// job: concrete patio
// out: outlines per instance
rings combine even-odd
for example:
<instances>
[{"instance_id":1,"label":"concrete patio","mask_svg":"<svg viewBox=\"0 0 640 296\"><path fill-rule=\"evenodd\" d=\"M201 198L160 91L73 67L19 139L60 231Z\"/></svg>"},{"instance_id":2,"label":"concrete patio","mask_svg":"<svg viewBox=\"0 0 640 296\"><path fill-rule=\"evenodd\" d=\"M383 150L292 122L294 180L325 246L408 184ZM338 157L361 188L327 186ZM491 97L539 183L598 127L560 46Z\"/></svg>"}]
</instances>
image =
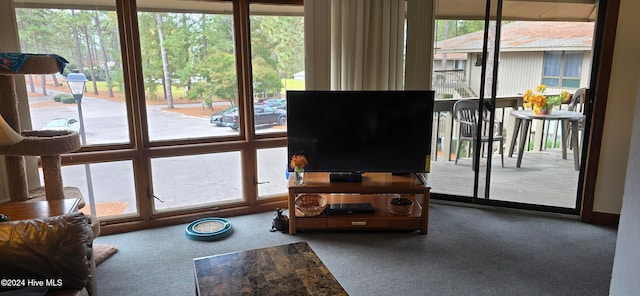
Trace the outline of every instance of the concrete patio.
<instances>
[{"instance_id":1,"label":"concrete patio","mask_svg":"<svg viewBox=\"0 0 640 296\"><path fill-rule=\"evenodd\" d=\"M574 170L572 150L568 150L567 159L562 159L560 148L538 151L526 151L523 156L521 168L516 168L516 157L509 157L505 155L505 165L503 169L500 164L500 158L498 154L494 154L492 162L490 193L490 199L525 203L568 208L576 208L576 200L579 171ZM439 193L466 196L473 196L474 173L471 164L471 158L461 158L458 162L441 160L431 162L431 173L427 176L433 193ZM480 165L480 176L479 197L484 199L484 184L486 172L486 158L482 158Z\"/></svg>"}]
</instances>

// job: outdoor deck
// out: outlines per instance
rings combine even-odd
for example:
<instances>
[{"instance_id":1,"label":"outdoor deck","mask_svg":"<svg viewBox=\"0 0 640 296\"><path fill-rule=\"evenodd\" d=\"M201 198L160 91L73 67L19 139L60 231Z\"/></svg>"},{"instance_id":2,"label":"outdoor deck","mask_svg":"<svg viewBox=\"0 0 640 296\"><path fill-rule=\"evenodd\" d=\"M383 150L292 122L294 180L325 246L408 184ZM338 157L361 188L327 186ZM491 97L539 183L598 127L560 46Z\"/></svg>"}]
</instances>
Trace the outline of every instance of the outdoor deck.
<instances>
[{"instance_id":1,"label":"outdoor deck","mask_svg":"<svg viewBox=\"0 0 640 296\"><path fill-rule=\"evenodd\" d=\"M521 168L516 168L516 155L509 157L505 154L505 168L501 167L499 154L494 154L492 161L492 167L490 193L491 199L526 203L569 208L575 208L575 202L577 194L578 174L574 167L572 150L568 150L567 160L561 158L561 148L539 151L526 151L523 156ZM471 166L471 158L461 158L458 162L441 160L431 162L431 173L427 176L433 193L440 193L467 196L472 196L473 190L473 179L474 175ZM480 161L480 182L479 197L484 198L484 185L486 166L486 157Z\"/></svg>"}]
</instances>

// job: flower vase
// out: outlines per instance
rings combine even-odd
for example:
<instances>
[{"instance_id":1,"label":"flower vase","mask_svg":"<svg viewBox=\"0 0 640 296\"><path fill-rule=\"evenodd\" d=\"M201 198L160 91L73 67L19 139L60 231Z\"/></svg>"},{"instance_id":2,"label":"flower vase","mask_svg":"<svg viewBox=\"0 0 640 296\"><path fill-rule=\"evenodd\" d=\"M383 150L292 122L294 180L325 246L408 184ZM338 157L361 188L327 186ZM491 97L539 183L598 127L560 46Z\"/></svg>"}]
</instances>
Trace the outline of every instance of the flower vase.
<instances>
[{"instance_id":1,"label":"flower vase","mask_svg":"<svg viewBox=\"0 0 640 296\"><path fill-rule=\"evenodd\" d=\"M295 168L294 171L294 183L297 185L302 185L304 181L304 169L302 168Z\"/></svg>"},{"instance_id":2,"label":"flower vase","mask_svg":"<svg viewBox=\"0 0 640 296\"><path fill-rule=\"evenodd\" d=\"M534 114L539 115L548 115L552 113L553 106L539 107L535 106L533 109Z\"/></svg>"}]
</instances>

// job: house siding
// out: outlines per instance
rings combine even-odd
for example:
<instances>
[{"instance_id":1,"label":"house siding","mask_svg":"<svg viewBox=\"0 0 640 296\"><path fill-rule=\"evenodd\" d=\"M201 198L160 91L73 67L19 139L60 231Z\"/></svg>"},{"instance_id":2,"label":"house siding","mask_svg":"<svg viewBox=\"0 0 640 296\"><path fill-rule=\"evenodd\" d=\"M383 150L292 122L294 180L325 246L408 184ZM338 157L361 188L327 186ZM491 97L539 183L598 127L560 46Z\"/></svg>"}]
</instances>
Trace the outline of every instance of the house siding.
<instances>
[{"instance_id":1,"label":"house siding","mask_svg":"<svg viewBox=\"0 0 640 296\"><path fill-rule=\"evenodd\" d=\"M534 89L541 82L543 63L543 52L502 52L500 55L500 62L498 70L498 89L497 96L511 96L524 93L528 89Z\"/></svg>"},{"instance_id":2,"label":"house siding","mask_svg":"<svg viewBox=\"0 0 640 296\"><path fill-rule=\"evenodd\" d=\"M590 22L513 22L502 26L500 62L498 76L497 96L512 96L520 94L528 89L532 89L541 83L545 51L580 51L584 52L580 80L580 87L585 87L589 85L592 54L592 43L594 28L594 23ZM467 54L466 74L468 85L474 92L478 93L482 82L480 80L481 67L474 65L478 55L482 48L482 30L444 40L438 42L435 56L436 60L446 53L453 55ZM547 89L548 94L559 93L562 89ZM487 72L486 80L490 80L492 72ZM490 89L486 89L485 94L490 95Z\"/></svg>"},{"instance_id":3,"label":"house siding","mask_svg":"<svg viewBox=\"0 0 640 296\"><path fill-rule=\"evenodd\" d=\"M497 96L512 96L521 94L529 89L533 89L542 82L544 51L537 52L502 52L500 55L500 61L498 71L498 79ZM479 94L481 67L476 66L472 63L467 63L466 70L470 88ZM591 51L585 51L582 64L581 75L581 87L586 87L589 85L591 62ZM547 93L552 94L558 93L563 89L559 88L548 88ZM475 60L475 53L469 53L469 60Z\"/></svg>"}]
</instances>

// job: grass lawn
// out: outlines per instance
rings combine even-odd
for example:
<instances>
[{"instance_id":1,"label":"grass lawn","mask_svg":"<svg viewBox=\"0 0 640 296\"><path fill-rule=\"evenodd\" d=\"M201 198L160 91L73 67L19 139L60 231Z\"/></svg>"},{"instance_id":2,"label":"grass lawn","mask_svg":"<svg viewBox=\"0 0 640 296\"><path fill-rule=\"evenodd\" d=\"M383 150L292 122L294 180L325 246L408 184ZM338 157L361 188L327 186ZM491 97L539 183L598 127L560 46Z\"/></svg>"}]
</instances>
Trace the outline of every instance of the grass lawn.
<instances>
[{"instance_id":1,"label":"grass lawn","mask_svg":"<svg viewBox=\"0 0 640 296\"><path fill-rule=\"evenodd\" d=\"M304 90L305 88L305 82L304 80L290 79L284 79L282 80L283 86L284 86L283 91L292 90Z\"/></svg>"}]
</instances>

